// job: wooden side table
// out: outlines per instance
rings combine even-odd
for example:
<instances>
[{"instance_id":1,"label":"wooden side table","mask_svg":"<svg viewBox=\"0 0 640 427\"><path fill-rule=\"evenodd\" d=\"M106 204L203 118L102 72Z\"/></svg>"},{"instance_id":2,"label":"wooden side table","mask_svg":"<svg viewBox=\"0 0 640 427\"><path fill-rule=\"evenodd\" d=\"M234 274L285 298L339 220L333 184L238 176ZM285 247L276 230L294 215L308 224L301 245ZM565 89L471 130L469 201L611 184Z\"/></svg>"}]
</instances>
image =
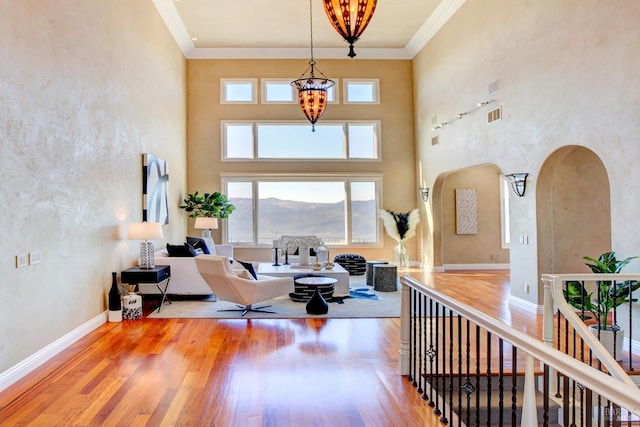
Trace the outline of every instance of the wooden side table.
<instances>
[{"instance_id":1,"label":"wooden side table","mask_svg":"<svg viewBox=\"0 0 640 427\"><path fill-rule=\"evenodd\" d=\"M121 279L122 283L135 284L146 283L155 284L161 293L162 297L158 311L160 312L162 305L166 302L172 303L167 297L167 292L170 280L170 265L157 265L153 268L147 269L149 268L132 267L121 272ZM164 288L160 285L165 281Z\"/></svg>"}]
</instances>

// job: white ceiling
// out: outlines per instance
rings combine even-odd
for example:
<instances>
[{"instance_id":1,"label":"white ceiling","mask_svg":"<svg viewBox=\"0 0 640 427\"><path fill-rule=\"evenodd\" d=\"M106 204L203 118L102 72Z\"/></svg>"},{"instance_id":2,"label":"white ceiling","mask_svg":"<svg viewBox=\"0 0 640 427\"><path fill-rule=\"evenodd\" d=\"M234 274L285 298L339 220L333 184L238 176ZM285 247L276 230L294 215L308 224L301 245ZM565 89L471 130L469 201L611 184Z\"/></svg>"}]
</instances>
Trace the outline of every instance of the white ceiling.
<instances>
[{"instance_id":1,"label":"white ceiling","mask_svg":"<svg viewBox=\"0 0 640 427\"><path fill-rule=\"evenodd\" d=\"M310 49L309 0L152 0L170 31L187 58L308 58ZM358 59L411 59L446 22L466 0L378 0L374 16L361 38L354 46ZM348 45L332 27L324 12L321 0L313 0L313 32L314 54L317 58L347 58Z\"/></svg>"}]
</instances>

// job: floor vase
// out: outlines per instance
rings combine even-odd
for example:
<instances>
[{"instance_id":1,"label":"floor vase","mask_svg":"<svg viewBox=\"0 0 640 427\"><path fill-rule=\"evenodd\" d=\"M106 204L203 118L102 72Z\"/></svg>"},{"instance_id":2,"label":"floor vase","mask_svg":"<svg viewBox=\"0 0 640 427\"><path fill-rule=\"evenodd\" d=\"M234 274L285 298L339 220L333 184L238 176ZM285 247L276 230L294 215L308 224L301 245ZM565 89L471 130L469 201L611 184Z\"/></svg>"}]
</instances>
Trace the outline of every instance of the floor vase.
<instances>
[{"instance_id":1,"label":"floor vase","mask_svg":"<svg viewBox=\"0 0 640 427\"><path fill-rule=\"evenodd\" d=\"M394 247L394 264L401 268L406 268L409 264L409 253L403 240L398 245Z\"/></svg>"}]
</instances>

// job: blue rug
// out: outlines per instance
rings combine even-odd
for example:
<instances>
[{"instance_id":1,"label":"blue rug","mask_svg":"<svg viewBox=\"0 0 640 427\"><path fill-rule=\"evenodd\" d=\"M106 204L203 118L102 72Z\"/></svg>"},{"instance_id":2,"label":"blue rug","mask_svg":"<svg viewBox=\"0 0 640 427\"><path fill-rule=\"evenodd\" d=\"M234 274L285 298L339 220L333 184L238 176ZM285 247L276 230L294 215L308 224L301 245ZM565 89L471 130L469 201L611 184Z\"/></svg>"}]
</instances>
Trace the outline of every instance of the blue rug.
<instances>
[{"instance_id":1,"label":"blue rug","mask_svg":"<svg viewBox=\"0 0 640 427\"><path fill-rule=\"evenodd\" d=\"M373 294L370 287L365 287L363 288L350 288L350 297L353 298L366 299L373 300L377 300L379 299L377 295Z\"/></svg>"}]
</instances>

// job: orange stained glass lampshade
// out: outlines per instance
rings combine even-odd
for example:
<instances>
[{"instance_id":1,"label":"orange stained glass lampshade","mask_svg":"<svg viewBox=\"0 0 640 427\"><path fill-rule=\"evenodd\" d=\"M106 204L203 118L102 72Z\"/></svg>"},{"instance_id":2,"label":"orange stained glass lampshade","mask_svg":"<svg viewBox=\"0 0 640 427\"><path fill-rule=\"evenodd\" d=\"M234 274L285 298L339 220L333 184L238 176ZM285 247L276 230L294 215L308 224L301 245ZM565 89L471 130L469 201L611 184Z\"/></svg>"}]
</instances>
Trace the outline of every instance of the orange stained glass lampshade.
<instances>
[{"instance_id":1,"label":"orange stained glass lampshade","mask_svg":"<svg viewBox=\"0 0 640 427\"><path fill-rule=\"evenodd\" d=\"M315 131L315 124L325 111L327 104L327 89L335 85L332 80L325 78L317 78L313 76L306 78L301 78L291 83L298 90L298 101L301 109L306 117L312 125L312 131ZM313 72L313 63L312 65L312 74Z\"/></svg>"},{"instance_id":2,"label":"orange stained glass lampshade","mask_svg":"<svg viewBox=\"0 0 640 427\"><path fill-rule=\"evenodd\" d=\"M377 0L323 0L323 4L325 12L331 23L338 33L348 42L350 47L348 56L352 58L356 56L353 45L357 41L364 31L371 20L377 4Z\"/></svg>"}]
</instances>

